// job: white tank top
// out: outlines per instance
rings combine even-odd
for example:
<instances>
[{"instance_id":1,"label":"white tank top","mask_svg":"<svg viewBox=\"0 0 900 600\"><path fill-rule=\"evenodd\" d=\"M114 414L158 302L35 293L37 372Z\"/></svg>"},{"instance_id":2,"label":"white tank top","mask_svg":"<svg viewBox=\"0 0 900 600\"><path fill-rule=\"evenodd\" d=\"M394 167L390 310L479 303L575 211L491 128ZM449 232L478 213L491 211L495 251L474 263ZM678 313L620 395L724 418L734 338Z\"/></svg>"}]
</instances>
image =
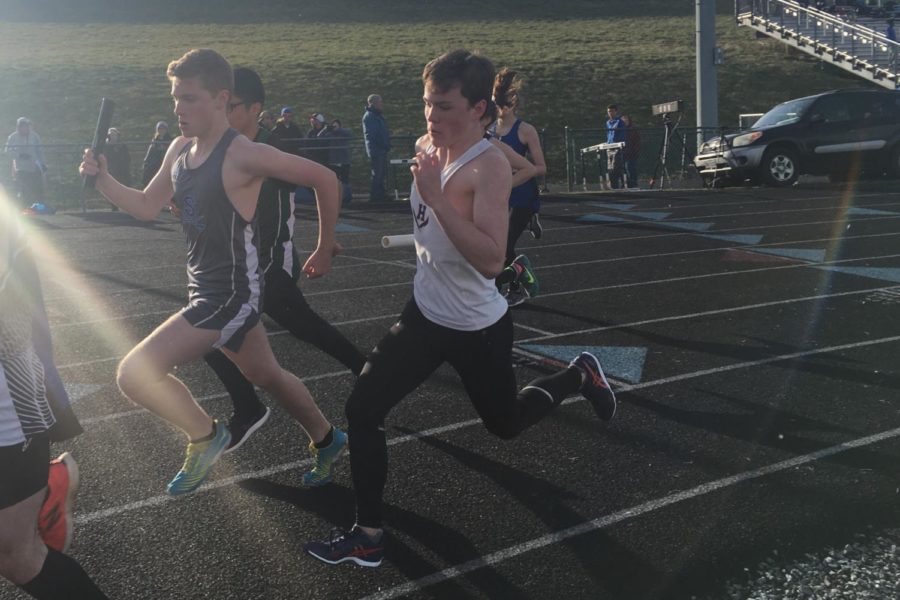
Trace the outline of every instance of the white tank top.
<instances>
[{"instance_id":1,"label":"white tank top","mask_svg":"<svg viewBox=\"0 0 900 600\"><path fill-rule=\"evenodd\" d=\"M410 205L414 219L414 236L417 255L417 268L414 280L414 298L419 308L427 319L439 325L457 330L472 331L483 329L497 322L508 310L508 304L498 291L493 279L486 279L463 257L447 236L431 210L423 201L413 182L410 198ZM482 138L455 161L446 166L441 173L442 190L453 175L464 165L490 148L492 143Z\"/></svg>"}]
</instances>

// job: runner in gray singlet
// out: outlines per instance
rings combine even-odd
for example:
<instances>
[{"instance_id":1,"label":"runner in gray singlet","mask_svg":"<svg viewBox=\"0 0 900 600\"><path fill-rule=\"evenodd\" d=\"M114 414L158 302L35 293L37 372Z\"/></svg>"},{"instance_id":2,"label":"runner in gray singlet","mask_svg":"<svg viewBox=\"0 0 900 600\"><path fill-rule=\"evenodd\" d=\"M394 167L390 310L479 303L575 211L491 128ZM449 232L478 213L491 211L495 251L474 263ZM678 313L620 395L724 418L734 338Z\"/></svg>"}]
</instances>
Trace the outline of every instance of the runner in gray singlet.
<instances>
[{"instance_id":1,"label":"runner in gray singlet","mask_svg":"<svg viewBox=\"0 0 900 600\"><path fill-rule=\"evenodd\" d=\"M117 381L125 396L184 431L189 441L183 467L167 487L172 496L196 491L229 444L230 434L226 425L213 420L197 403L183 383L171 374L176 367L200 358L215 348L220 348L251 382L271 394L303 427L311 443L319 442L336 432L318 408L303 383L278 365L258 317L261 291L254 215L262 182L268 177L315 189L319 217L319 237L317 246L302 268L307 277L318 277L328 273L336 246L334 230L340 205L338 181L330 169L252 141L230 129L227 114L232 109L233 73L230 63L212 49L192 50L168 66L175 112L183 135L172 142L158 172L143 191L125 187L109 175L105 158L86 150L79 172L96 176L96 189L121 209L140 219L153 219L175 196L188 244L189 306L163 323L127 355L119 365Z\"/></svg>"}]
</instances>

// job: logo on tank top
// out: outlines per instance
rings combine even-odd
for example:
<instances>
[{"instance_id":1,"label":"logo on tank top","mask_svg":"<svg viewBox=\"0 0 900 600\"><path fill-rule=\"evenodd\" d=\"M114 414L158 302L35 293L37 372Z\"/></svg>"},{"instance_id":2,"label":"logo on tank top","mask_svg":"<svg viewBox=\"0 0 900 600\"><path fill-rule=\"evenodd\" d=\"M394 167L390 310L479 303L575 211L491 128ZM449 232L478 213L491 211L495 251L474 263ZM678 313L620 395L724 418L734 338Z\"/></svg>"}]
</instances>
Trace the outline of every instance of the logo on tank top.
<instances>
[{"instance_id":1,"label":"logo on tank top","mask_svg":"<svg viewBox=\"0 0 900 600\"><path fill-rule=\"evenodd\" d=\"M192 196L188 195L183 198L181 210L182 212L182 223L184 232L188 234L190 229L194 230L195 234L200 234L206 229L206 224L204 216L200 213L198 201Z\"/></svg>"},{"instance_id":2,"label":"logo on tank top","mask_svg":"<svg viewBox=\"0 0 900 600\"><path fill-rule=\"evenodd\" d=\"M415 220L418 227L420 229L424 228L428 223L429 221L427 214L428 207L424 203L420 203L417 211L415 215Z\"/></svg>"}]
</instances>

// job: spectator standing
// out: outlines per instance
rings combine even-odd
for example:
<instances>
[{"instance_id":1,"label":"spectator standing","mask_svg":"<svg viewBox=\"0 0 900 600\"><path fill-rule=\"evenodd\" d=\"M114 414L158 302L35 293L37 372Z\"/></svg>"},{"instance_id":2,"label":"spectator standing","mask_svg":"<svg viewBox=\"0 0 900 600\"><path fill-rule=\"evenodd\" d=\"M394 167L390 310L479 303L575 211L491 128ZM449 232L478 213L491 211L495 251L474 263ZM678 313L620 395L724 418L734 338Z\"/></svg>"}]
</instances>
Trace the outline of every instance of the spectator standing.
<instances>
[{"instance_id":1,"label":"spectator standing","mask_svg":"<svg viewBox=\"0 0 900 600\"><path fill-rule=\"evenodd\" d=\"M108 132L105 153L107 160L109 172L120 182L130 187L132 181L131 174L130 155L126 144L120 141L121 136L120 131L116 128L110 128Z\"/></svg>"},{"instance_id":2,"label":"spectator standing","mask_svg":"<svg viewBox=\"0 0 900 600\"><path fill-rule=\"evenodd\" d=\"M326 125L326 117L321 113L315 113L309 116L310 129L306 133L307 142L306 146L309 159L320 164L325 165L329 165L329 140L324 139L330 137L330 130Z\"/></svg>"},{"instance_id":3,"label":"spectator standing","mask_svg":"<svg viewBox=\"0 0 900 600\"><path fill-rule=\"evenodd\" d=\"M259 126L267 132L271 132L275 125L275 120L272 114L268 111L264 111L260 113L258 121Z\"/></svg>"},{"instance_id":4,"label":"spectator standing","mask_svg":"<svg viewBox=\"0 0 900 600\"><path fill-rule=\"evenodd\" d=\"M607 108L608 119L606 123L607 139L607 143L611 144L614 143L625 142L625 126L618 114L618 107L611 103ZM622 188L624 183L623 170L623 157L620 150L616 149L607 150L607 167L610 185L614 189Z\"/></svg>"},{"instance_id":5,"label":"spectator standing","mask_svg":"<svg viewBox=\"0 0 900 600\"><path fill-rule=\"evenodd\" d=\"M634 126L630 116L623 114L621 118L625 128L625 146L622 151L626 181L626 188L635 190L638 186L637 165L640 154L641 139L639 131Z\"/></svg>"},{"instance_id":6,"label":"spectator standing","mask_svg":"<svg viewBox=\"0 0 900 600\"><path fill-rule=\"evenodd\" d=\"M40 138L37 133L33 131L31 121L25 117L19 117L16 124L16 131L8 136L4 152L12 159L12 177L15 182L20 205L24 208L43 201L43 175L46 170Z\"/></svg>"},{"instance_id":7,"label":"spectator standing","mask_svg":"<svg viewBox=\"0 0 900 600\"><path fill-rule=\"evenodd\" d=\"M286 105L281 112L281 117L276 123L272 131L270 143L279 149L285 152L297 155L302 155L300 149L301 145L301 141L304 136L301 130L297 124L293 122L294 112L292 107Z\"/></svg>"},{"instance_id":8,"label":"spectator standing","mask_svg":"<svg viewBox=\"0 0 900 600\"><path fill-rule=\"evenodd\" d=\"M143 161L142 176L142 187L146 187L155 174L157 173L161 165L166 152L173 139L169 132L169 128L166 122L160 121L156 124L155 133L148 148Z\"/></svg>"},{"instance_id":9,"label":"spectator standing","mask_svg":"<svg viewBox=\"0 0 900 600\"><path fill-rule=\"evenodd\" d=\"M340 119L334 119L330 125L331 144L329 148L329 154L328 165L336 174L342 186L342 201L344 205L350 204L352 200L352 190L350 180L351 152L350 143L353 134L349 129L343 128Z\"/></svg>"},{"instance_id":10,"label":"spectator standing","mask_svg":"<svg viewBox=\"0 0 900 600\"><path fill-rule=\"evenodd\" d=\"M130 155L126 145L120 142L120 131L116 128L109 128L104 153L107 159L108 169L111 174L119 181L126 185L131 186L131 174ZM118 209L115 205L111 205L111 210L118 211Z\"/></svg>"},{"instance_id":11,"label":"spectator standing","mask_svg":"<svg viewBox=\"0 0 900 600\"><path fill-rule=\"evenodd\" d=\"M383 98L379 95L373 94L367 97L367 107L362 119L362 123L366 152L370 160L371 170L370 202L383 202L387 200L385 188L385 181L388 163L388 154L391 147L388 125L383 114Z\"/></svg>"}]
</instances>

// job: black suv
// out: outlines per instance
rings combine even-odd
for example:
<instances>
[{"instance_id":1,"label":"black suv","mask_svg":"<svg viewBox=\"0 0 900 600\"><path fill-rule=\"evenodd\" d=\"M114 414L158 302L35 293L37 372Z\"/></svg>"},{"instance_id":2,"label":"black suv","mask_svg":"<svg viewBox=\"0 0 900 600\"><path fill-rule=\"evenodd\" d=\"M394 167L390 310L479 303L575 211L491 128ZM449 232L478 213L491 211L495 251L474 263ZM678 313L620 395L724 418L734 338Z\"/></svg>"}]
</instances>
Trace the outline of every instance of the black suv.
<instances>
[{"instance_id":1,"label":"black suv","mask_svg":"<svg viewBox=\"0 0 900 600\"><path fill-rule=\"evenodd\" d=\"M835 182L862 172L879 175L887 172L890 176L900 177L900 91L851 89L831 91L782 103L765 114L748 130L711 139L702 144L694 163L705 182L748 179L774 186L787 186L793 184L801 174L825 174Z\"/></svg>"}]
</instances>

